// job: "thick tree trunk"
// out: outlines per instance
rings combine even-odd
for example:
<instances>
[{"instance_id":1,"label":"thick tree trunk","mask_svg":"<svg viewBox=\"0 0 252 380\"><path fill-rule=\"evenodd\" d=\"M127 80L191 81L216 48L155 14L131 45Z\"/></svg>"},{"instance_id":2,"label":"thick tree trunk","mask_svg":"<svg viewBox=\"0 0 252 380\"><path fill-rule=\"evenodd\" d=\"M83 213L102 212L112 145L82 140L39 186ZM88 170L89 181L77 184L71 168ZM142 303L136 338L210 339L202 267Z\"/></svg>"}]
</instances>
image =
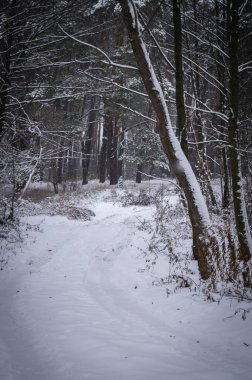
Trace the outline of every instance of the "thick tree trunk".
<instances>
[{"instance_id":1,"label":"thick tree trunk","mask_svg":"<svg viewBox=\"0 0 252 380\"><path fill-rule=\"evenodd\" d=\"M239 150L238 127L239 99L239 83L238 60L238 38L239 16L239 2L235 0L228 0L227 3L228 33L229 55L230 83L230 110L228 134L229 138L230 166L231 170L232 188L236 227L239 243L239 260L246 262L251 258L252 250L251 236L249 230L242 186L242 181L240 157Z\"/></svg>"},{"instance_id":2,"label":"thick tree trunk","mask_svg":"<svg viewBox=\"0 0 252 380\"><path fill-rule=\"evenodd\" d=\"M177 121L180 142L182 149L188 158L188 142L187 135L186 116L184 100L184 93L183 72L182 49L182 32L181 19L180 0L173 0L173 12L174 34L174 42L175 60L176 94Z\"/></svg>"},{"instance_id":3,"label":"thick tree trunk","mask_svg":"<svg viewBox=\"0 0 252 380\"><path fill-rule=\"evenodd\" d=\"M106 179L107 156L108 142L108 131L109 127L108 124L109 120L107 116L105 114L103 129L103 134L100 152L99 155L99 179L100 183L104 183Z\"/></svg>"},{"instance_id":4,"label":"thick tree trunk","mask_svg":"<svg viewBox=\"0 0 252 380\"><path fill-rule=\"evenodd\" d=\"M104 99L105 113L103 131L103 135L101 148L99 160L99 175L101 183L105 182L106 176L106 170L108 171L111 185L114 185L118 183L118 139L119 135L118 120L119 119L117 115L114 116L111 110L111 103L108 99Z\"/></svg>"},{"instance_id":5,"label":"thick tree trunk","mask_svg":"<svg viewBox=\"0 0 252 380\"><path fill-rule=\"evenodd\" d=\"M193 231L193 249L195 257L198 260L200 273L203 279L209 278L211 274L211 268L208 261L208 255L213 254L216 247L214 238L208 231L210 221L208 211L198 183L187 159L182 150L179 142L174 134L164 96L160 85L155 74L141 34L142 29L137 16L137 11L134 2L130 0L118 0L122 8L124 20L128 30L130 40L139 71L152 104L157 116L158 124L158 131L160 136L164 151L168 158L172 169L179 183L185 194L187 200L189 213Z\"/></svg>"},{"instance_id":6,"label":"thick tree trunk","mask_svg":"<svg viewBox=\"0 0 252 380\"><path fill-rule=\"evenodd\" d=\"M102 104L102 110L104 114L102 126L102 131L100 132L102 135L100 151L99 150L98 169L99 179L100 183L104 183L106 180L107 163L108 149L108 135L109 127L108 122L109 124L110 120L108 113L106 112L107 102L106 98L104 98Z\"/></svg>"}]
</instances>

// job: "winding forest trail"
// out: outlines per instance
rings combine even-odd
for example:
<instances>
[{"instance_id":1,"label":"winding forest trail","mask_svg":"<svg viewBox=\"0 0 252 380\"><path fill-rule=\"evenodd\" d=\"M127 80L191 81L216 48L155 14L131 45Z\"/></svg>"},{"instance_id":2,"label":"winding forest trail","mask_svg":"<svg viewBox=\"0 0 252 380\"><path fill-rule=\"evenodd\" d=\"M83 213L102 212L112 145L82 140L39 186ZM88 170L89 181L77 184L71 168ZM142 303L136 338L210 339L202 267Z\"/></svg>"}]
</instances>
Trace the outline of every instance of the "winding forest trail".
<instances>
[{"instance_id":1,"label":"winding forest trail","mask_svg":"<svg viewBox=\"0 0 252 380\"><path fill-rule=\"evenodd\" d=\"M144 246L144 233L136 229L137 216L149 216L151 208L130 207L124 208L109 203L99 202L95 208L96 217L88 222L70 221L63 217L36 216L28 218L29 223L40 226L38 231L31 229L27 242L21 245L21 251L11 262L1 279L0 350L0 376L2 380L149 380L184 379L205 380L214 378L223 380L246 379L251 348L242 346L242 342L247 339L246 330L239 325L235 327L240 329L241 338L236 334L231 341L229 336L233 321L214 325L216 320L222 320L222 314L227 315L228 308L220 308L215 304L206 304L184 295L167 299L164 291L151 285L151 273L145 270L143 256L138 248ZM160 272L168 270L163 263Z\"/></svg>"}]
</instances>

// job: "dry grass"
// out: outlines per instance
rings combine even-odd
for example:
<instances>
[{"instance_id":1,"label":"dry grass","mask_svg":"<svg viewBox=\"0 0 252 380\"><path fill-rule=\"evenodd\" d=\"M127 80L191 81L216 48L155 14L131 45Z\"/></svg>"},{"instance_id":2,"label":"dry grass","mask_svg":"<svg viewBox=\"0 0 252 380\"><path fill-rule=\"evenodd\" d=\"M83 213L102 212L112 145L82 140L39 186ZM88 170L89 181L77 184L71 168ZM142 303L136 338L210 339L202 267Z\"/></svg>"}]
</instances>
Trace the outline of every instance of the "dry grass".
<instances>
[{"instance_id":1,"label":"dry grass","mask_svg":"<svg viewBox=\"0 0 252 380\"><path fill-rule=\"evenodd\" d=\"M43 200L49 197L51 197L55 195L54 191L49 189L42 189L37 188L33 189L28 189L27 191L23 197L23 199L28 200L29 200L35 203L39 203Z\"/></svg>"}]
</instances>

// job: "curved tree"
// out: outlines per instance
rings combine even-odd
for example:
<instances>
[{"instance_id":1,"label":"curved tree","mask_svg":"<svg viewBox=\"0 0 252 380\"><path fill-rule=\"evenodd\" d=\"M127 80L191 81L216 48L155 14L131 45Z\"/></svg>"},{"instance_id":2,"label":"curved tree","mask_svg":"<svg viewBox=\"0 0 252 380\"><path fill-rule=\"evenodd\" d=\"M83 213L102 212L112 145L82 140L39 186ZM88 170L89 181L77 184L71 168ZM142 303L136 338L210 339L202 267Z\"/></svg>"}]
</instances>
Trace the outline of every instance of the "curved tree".
<instances>
[{"instance_id":1,"label":"curved tree","mask_svg":"<svg viewBox=\"0 0 252 380\"><path fill-rule=\"evenodd\" d=\"M210 220L208 210L198 182L188 161L173 130L168 109L165 101L163 92L159 83L148 54L142 35L143 29L139 21L136 7L134 1L130 0L118 0L122 8L123 17L127 28L132 48L138 67L141 76L152 105L156 113L158 123L157 124L158 131L162 143L163 149L169 160L170 165L179 183L185 194L187 200L189 215L192 224L193 240L193 250L195 258L198 260L200 273L202 278L207 280L211 275L211 267L209 263L209 257L216 253L217 245L214 237L210 233Z\"/></svg>"}]
</instances>

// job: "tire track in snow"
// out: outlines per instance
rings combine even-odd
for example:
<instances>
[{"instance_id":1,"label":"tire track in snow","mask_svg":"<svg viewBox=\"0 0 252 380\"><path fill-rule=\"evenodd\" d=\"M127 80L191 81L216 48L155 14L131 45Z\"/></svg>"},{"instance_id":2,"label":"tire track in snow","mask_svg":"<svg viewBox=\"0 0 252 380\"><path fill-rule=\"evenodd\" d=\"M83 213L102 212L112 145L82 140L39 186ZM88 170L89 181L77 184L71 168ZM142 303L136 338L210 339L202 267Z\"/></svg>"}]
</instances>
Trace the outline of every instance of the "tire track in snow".
<instances>
[{"instance_id":1,"label":"tire track in snow","mask_svg":"<svg viewBox=\"0 0 252 380\"><path fill-rule=\"evenodd\" d=\"M161 316L152 312L150 305L136 293L135 284L141 287L147 277L137 273L136 247L138 241L134 231L135 218L132 213L133 208L125 209L106 204L97 208L97 217L91 221L82 223L55 217L47 217L42 227L43 233L33 233L37 236L35 244L25 248L29 257L34 257L34 263L26 267L18 282L14 279L10 285L10 299L6 299L7 312L3 315L11 315L15 322L13 335L17 342L15 350L5 350L7 357L2 359L11 366L10 358L15 361L15 366L9 368L9 377L3 380L118 380L166 380L169 372L173 380L185 378L199 380L216 378L216 369L211 367L211 357L216 364L222 364L219 374L221 379L234 379L238 376L231 377L229 367L230 361L223 365L221 355L215 354L213 346L208 348L189 341L191 335L180 331L181 327L169 326ZM14 295L18 283L20 292ZM188 378L188 368L194 368ZM5 340L8 345L13 349L12 343ZM176 339L169 336L175 332Z\"/></svg>"},{"instance_id":2,"label":"tire track in snow","mask_svg":"<svg viewBox=\"0 0 252 380\"><path fill-rule=\"evenodd\" d=\"M125 297L118 289L106 285L108 278L113 272L111 268L125 248L131 243L134 229L129 226L132 216L129 217L129 209L122 209L119 213L95 220L84 226L80 223L75 223L71 230L61 225L60 233L64 235L63 242L56 248L55 235L51 230L49 235L44 226L44 235L53 240L48 240L48 247L53 242L55 247L50 261L40 265L40 271L22 279L22 292L16 305L16 310L20 317L20 327L25 330L32 345L50 367L55 367L53 379L83 379L83 361L92 373L91 378L94 379L110 367L110 371L122 371L113 364L115 359L120 360L124 359L134 347L137 351L138 360L132 364L132 370L137 371L142 355L142 349L150 359L153 349L153 344L146 335L146 330L142 332L135 328L137 318L132 318L132 324L122 324L123 316L129 307L133 309L128 312L134 314L134 305L128 302L128 306L122 308ZM109 294L110 290L116 297L115 302ZM84 244L80 245L79 234ZM80 336L86 337L82 343ZM130 373L124 377L129 379ZM123 299L118 303L118 297ZM96 288L97 294L92 293ZM102 302L101 296L106 298ZM84 357L80 360L80 353ZM122 362L120 366L126 366ZM43 315L42 310L46 311Z\"/></svg>"}]
</instances>

